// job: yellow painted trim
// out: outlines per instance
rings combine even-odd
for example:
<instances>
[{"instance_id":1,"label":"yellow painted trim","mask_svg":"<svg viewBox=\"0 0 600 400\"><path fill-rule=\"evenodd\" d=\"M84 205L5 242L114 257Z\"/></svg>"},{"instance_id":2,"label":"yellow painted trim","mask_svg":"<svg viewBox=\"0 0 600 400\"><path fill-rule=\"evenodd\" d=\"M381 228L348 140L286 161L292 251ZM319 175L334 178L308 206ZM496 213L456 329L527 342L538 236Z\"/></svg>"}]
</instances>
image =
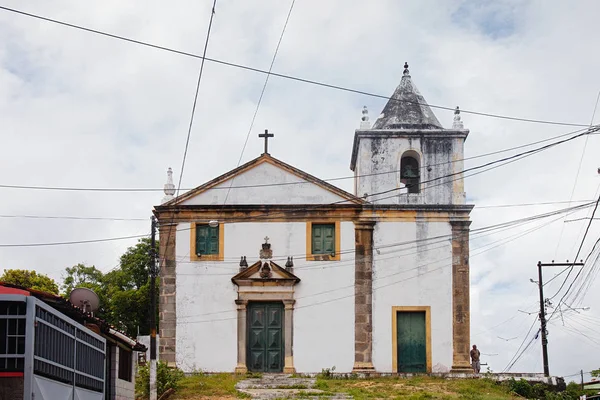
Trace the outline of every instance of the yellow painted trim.
<instances>
[{"instance_id":1,"label":"yellow painted trim","mask_svg":"<svg viewBox=\"0 0 600 400\"><path fill-rule=\"evenodd\" d=\"M341 225L339 220L334 221L328 220L316 220L312 221L306 221L306 261L340 261L341 241ZM335 225L335 254L334 256L323 254L312 254L312 224L327 223L332 223L332 221Z\"/></svg>"},{"instance_id":2,"label":"yellow painted trim","mask_svg":"<svg viewBox=\"0 0 600 400\"><path fill-rule=\"evenodd\" d=\"M392 309L392 372L396 373L398 372L397 347L397 312L425 312L426 332L426 369L427 373L432 373L432 357L431 334L431 306L393 306Z\"/></svg>"},{"instance_id":3,"label":"yellow painted trim","mask_svg":"<svg viewBox=\"0 0 600 400\"><path fill-rule=\"evenodd\" d=\"M358 211L354 209L345 209L341 208L328 210L307 210L303 212L296 210L254 210L250 211L236 210L224 212L217 210L182 210L175 214L166 212L160 216L160 221L167 223L174 219L181 222L218 220L230 223L255 223L257 220L261 222L304 222L310 220L317 222L353 221L357 222L363 220L381 222L413 222L417 220L431 222L448 222L452 219L468 219L469 211L460 211L456 212L423 210L424 211L408 210L368 210Z\"/></svg>"},{"instance_id":4,"label":"yellow painted trim","mask_svg":"<svg viewBox=\"0 0 600 400\"><path fill-rule=\"evenodd\" d=\"M192 221L190 232L190 261L224 261L224 244L225 238L224 231L225 231L223 223L219 223L219 253L217 254L204 255L199 257L196 252L196 225L208 225L206 224L198 224Z\"/></svg>"}]
</instances>

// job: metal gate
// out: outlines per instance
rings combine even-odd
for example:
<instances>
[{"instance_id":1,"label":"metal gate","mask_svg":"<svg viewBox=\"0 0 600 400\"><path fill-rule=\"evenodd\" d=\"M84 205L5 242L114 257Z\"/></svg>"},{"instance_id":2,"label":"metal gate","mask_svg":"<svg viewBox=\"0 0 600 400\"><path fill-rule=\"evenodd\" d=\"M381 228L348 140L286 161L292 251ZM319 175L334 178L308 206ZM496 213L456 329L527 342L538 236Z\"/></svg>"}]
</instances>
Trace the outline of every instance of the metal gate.
<instances>
[{"instance_id":1,"label":"metal gate","mask_svg":"<svg viewBox=\"0 0 600 400\"><path fill-rule=\"evenodd\" d=\"M16 327L15 335L7 335L7 341L14 340L17 350L22 350L22 353L0 355L0 364L3 360L6 366L13 366L13 370L24 372L23 376L24 400L103 400L105 383L105 363L106 343L105 339L34 297L18 295L1 295L0 304L12 303L11 310L25 310L25 314L5 316L7 328ZM11 319L17 322L12 324Z\"/></svg>"}]
</instances>

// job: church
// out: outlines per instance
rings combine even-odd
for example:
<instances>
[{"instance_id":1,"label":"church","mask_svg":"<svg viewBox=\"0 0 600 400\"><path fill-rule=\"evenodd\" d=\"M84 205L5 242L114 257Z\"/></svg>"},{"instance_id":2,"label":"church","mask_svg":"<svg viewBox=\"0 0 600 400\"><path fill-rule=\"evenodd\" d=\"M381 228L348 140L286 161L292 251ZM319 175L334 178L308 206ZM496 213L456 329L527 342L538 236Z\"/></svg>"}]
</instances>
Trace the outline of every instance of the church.
<instances>
[{"instance_id":1,"label":"church","mask_svg":"<svg viewBox=\"0 0 600 400\"><path fill-rule=\"evenodd\" d=\"M462 176L465 140L470 132L463 127L458 106L451 129L444 128L414 84L406 63L400 83L372 126L365 108L359 130L355 131L350 167L354 174L354 193L347 192L270 155L267 143L273 135L267 132L258 136L265 140L264 154L175 198L170 168L163 203L153 209L159 223L160 247L159 358L186 371L226 372L315 373L329 367L340 373L417 373L470 372L469 230L471 205L467 205Z\"/></svg>"}]
</instances>

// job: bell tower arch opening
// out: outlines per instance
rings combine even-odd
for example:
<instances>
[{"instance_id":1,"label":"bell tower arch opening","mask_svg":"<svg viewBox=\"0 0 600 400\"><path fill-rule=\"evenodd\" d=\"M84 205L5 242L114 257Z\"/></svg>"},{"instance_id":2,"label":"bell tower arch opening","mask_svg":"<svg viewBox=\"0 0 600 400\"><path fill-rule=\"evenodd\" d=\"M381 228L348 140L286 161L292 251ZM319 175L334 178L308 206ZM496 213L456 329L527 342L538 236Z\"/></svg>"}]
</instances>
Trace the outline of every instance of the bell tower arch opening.
<instances>
[{"instance_id":1,"label":"bell tower arch opening","mask_svg":"<svg viewBox=\"0 0 600 400\"><path fill-rule=\"evenodd\" d=\"M402 154L400 166L400 182L406 186L408 193L412 193L416 194L420 193L420 179L421 159L419 154L413 150L408 150Z\"/></svg>"}]
</instances>

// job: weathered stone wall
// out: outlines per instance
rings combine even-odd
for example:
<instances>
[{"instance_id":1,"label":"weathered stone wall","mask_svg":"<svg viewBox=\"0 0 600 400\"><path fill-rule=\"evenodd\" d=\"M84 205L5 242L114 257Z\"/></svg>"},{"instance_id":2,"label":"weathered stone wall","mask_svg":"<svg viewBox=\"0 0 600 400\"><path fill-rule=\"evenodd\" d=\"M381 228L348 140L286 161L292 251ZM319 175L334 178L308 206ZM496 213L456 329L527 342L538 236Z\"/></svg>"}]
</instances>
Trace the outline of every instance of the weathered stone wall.
<instances>
[{"instance_id":1,"label":"weathered stone wall","mask_svg":"<svg viewBox=\"0 0 600 400\"><path fill-rule=\"evenodd\" d=\"M159 358L163 361L168 363L174 366L176 359L176 276L175 272L176 266L175 252L176 244L176 236L177 224L170 224L170 219L159 221L159 236L160 240L159 257L160 272L159 307Z\"/></svg>"},{"instance_id":2,"label":"weathered stone wall","mask_svg":"<svg viewBox=\"0 0 600 400\"><path fill-rule=\"evenodd\" d=\"M470 221L451 221L452 229L452 282L453 304L453 363L452 370L455 372L470 371L470 298L469 249L469 229Z\"/></svg>"},{"instance_id":3,"label":"weathered stone wall","mask_svg":"<svg viewBox=\"0 0 600 400\"><path fill-rule=\"evenodd\" d=\"M356 178L356 195L360 197L366 193L370 195L390 190L390 192L367 197L369 201L378 200L377 204L465 204L465 198L463 181L453 174L461 173L463 166L463 157L464 137L444 137L443 131L428 132L420 134L416 132L397 132L391 131L381 135L362 135L358 132L358 145L355 171L360 171L360 176ZM406 190L397 190L400 186L400 168L402 155L407 151L411 151L419 155L420 174L421 188L421 194L406 194Z\"/></svg>"},{"instance_id":4,"label":"weathered stone wall","mask_svg":"<svg viewBox=\"0 0 600 400\"><path fill-rule=\"evenodd\" d=\"M357 372L373 370L372 355L372 298L373 246L373 236L374 222L357 222L355 225L355 297L355 360L353 370Z\"/></svg>"}]
</instances>

